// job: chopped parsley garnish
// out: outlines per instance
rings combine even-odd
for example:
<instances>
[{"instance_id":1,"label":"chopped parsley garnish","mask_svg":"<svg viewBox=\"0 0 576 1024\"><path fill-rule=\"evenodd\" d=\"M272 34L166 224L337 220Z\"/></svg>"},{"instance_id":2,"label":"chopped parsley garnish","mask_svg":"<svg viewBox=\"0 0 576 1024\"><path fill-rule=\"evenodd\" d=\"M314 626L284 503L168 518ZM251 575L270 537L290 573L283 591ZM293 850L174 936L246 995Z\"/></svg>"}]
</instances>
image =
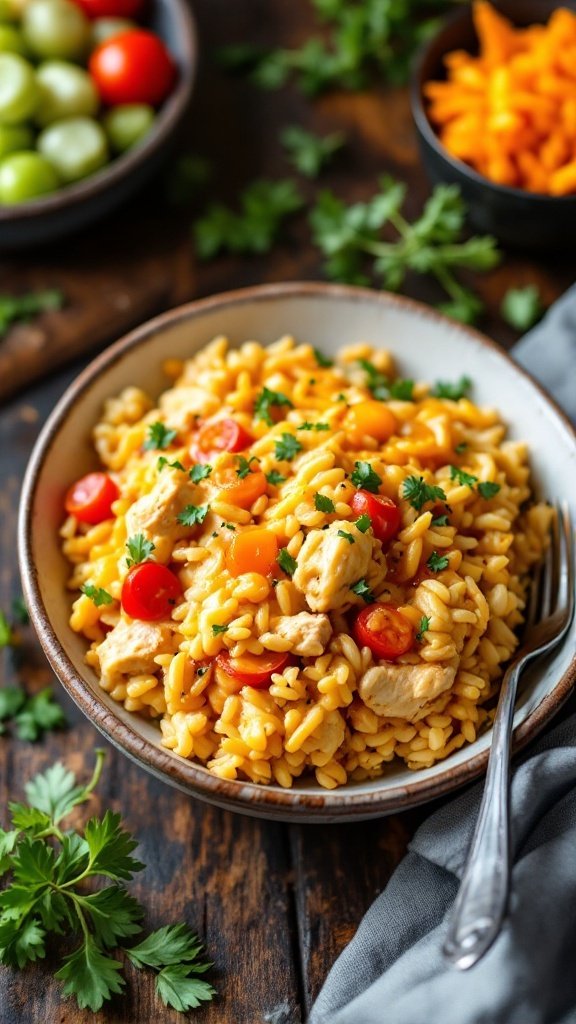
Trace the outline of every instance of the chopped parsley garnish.
<instances>
[{"instance_id":1,"label":"chopped parsley garnish","mask_svg":"<svg viewBox=\"0 0 576 1024\"><path fill-rule=\"evenodd\" d=\"M468 444L465 442L461 442L455 446L455 452L458 454L463 454L466 450L468 448Z\"/></svg>"},{"instance_id":2,"label":"chopped parsley garnish","mask_svg":"<svg viewBox=\"0 0 576 1024\"><path fill-rule=\"evenodd\" d=\"M235 531L236 527L234 524L227 522L222 521L220 525L221 525L221 527L225 528L231 531Z\"/></svg>"},{"instance_id":3,"label":"chopped parsley garnish","mask_svg":"<svg viewBox=\"0 0 576 1024\"><path fill-rule=\"evenodd\" d=\"M346 403L347 402L347 398L345 394L341 392L336 397L336 401L341 401Z\"/></svg>"},{"instance_id":4,"label":"chopped parsley garnish","mask_svg":"<svg viewBox=\"0 0 576 1024\"><path fill-rule=\"evenodd\" d=\"M430 627L430 618L427 616L423 616L420 620L419 626L416 635L416 642L422 643L424 639L424 633L428 631Z\"/></svg>"},{"instance_id":5,"label":"chopped parsley garnish","mask_svg":"<svg viewBox=\"0 0 576 1024\"><path fill-rule=\"evenodd\" d=\"M287 548L281 548L277 557L277 561L280 567L285 573L291 577L294 573L297 567L297 560L288 552Z\"/></svg>"},{"instance_id":6,"label":"chopped parsley garnish","mask_svg":"<svg viewBox=\"0 0 576 1024\"><path fill-rule=\"evenodd\" d=\"M80 587L81 592L91 600L96 607L113 603L113 597L105 589L89 584L85 584Z\"/></svg>"},{"instance_id":7,"label":"chopped parsley garnish","mask_svg":"<svg viewBox=\"0 0 576 1024\"><path fill-rule=\"evenodd\" d=\"M449 560L447 556L443 555L439 555L437 551L433 551L429 557L426 564L432 572L439 572L447 568L449 564Z\"/></svg>"},{"instance_id":8,"label":"chopped parsley garnish","mask_svg":"<svg viewBox=\"0 0 576 1024\"><path fill-rule=\"evenodd\" d=\"M261 393L256 397L254 405L254 419L263 421L271 427L273 423L271 412L272 408L278 408L283 406L293 408L293 402L283 393L274 391L264 387Z\"/></svg>"},{"instance_id":9,"label":"chopped parsley garnish","mask_svg":"<svg viewBox=\"0 0 576 1024\"><path fill-rule=\"evenodd\" d=\"M167 466L170 468L176 469L181 471L185 471L185 468L180 461L176 460L171 462L164 456L160 456L157 461L157 467L158 471L160 471Z\"/></svg>"},{"instance_id":10,"label":"chopped parsley garnish","mask_svg":"<svg viewBox=\"0 0 576 1024\"><path fill-rule=\"evenodd\" d=\"M245 479L251 471L251 464L254 462L258 463L260 461L256 456L252 456L248 459L241 455L236 457L236 459L238 464L237 475L239 479Z\"/></svg>"},{"instance_id":11,"label":"chopped parsley garnish","mask_svg":"<svg viewBox=\"0 0 576 1024\"><path fill-rule=\"evenodd\" d=\"M347 540L350 544L354 544L355 540L352 534L340 529L337 531L337 535Z\"/></svg>"},{"instance_id":12,"label":"chopped parsley garnish","mask_svg":"<svg viewBox=\"0 0 576 1024\"><path fill-rule=\"evenodd\" d=\"M201 482L203 480L208 478L212 472L212 466L207 464L203 464L197 463L189 471L189 476L192 482L197 483Z\"/></svg>"},{"instance_id":13,"label":"chopped parsley garnish","mask_svg":"<svg viewBox=\"0 0 576 1024\"><path fill-rule=\"evenodd\" d=\"M208 504L197 506L190 504L184 508L182 512L178 514L177 519L182 525L189 526L199 525L203 523L210 509L210 505Z\"/></svg>"},{"instance_id":14,"label":"chopped parsley garnish","mask_svg":"<svg viewBox=\"0 0 576 1024\"><path fill-rule=\"evenodd\" d=\"M353 485L360 489L366 490L372 493L377 493L382 482L381 479L368 462L362 461L356 461L354 470L350 478Z\"/></svg>"},{"instance_id":15,"label":"chopped parsley garnish","mask_svg":"<svg viewBox=\"0 0 576 1024\"><path fill-rule=\"evenodd\" d=\"M430 525L432 526L441 527L449 525L448 515L444 514L439 516L432 519Z\"/></svg>"},{"instance_id":16,"label":"chopped parsley garnish","mask_svg":"<svg viewBox=\"0 0 576 1024\"><path fill-rule=\"evenodd\" d=\"M361 533L365 533L372 525L372 520L368 514L363 514L356 520L355 524L357 528Z\"/></svg>"},{"instance_id":17,"label":"chopped parsley garnish","mask_svg":"<svg viewBox=\"0 0 576 1024\"><path fill-rule=\"evenodd\" d=\"M13 641L13 631L4 612L0 609L0 649L11 645Z\"/></svg>"},{"instance_id":18,"label":"chopped parsley garnish","mask_svg":"<svg viewBox=\"0 0 576 1024\"><path fill-rule=\"evenodd\" d=\"M155 544L151 541L146 539L143 534L139 533L128 539L126 543L126 547L129 553L126 559L127 565L129 568L134 565L138 564L147 560L155 549Z\"/></svg>"},{"instance_id":19,"label":"chopped parsley garnish","mask_svg":"<svg viewBox=\"0 0 576 1024\"><path fill-rule=\"evenodd\" d=\"M363 359L359 359L358 364L365 372L367 376L367 387L375 398L381 400L386 400L389 396L389 378L380 371L369 360Z\"/></svg>"},{"instance_id":20,"label":"chopped parsley garnish","mask_svg":"<svg viewBox=\"0 0 576 1024\"><path fill-rule=\"evenodd\" d=\"M313 353L317 363L318 367L323 368L328 368L333 366L334 364L333 360L323 354L319 349L314 347L313 349Z\"/></svg>"},{"instance_id":21,"label":"chopped parsley garnish","mask_svg":"<svg viewBox=\"0 0 576 1024\"><path fill-rule=\"evenodd\" d=\"M212 624L212 633L213 637L220 635L228 631L229 627L229 624L222 625L218 624Z\"/></svg>"},{"instance_id":22,"label":"chopped parsley garnish","mask_svg":"<svg viewBox=\"0 0 576 1024\"><path fill-rule=\"evenodd\" d=\"M437 500L446 500L446 495L443 489L439 486L426 484L423 477L410 476L404 480L401 493L401 497L408 501L416 510L420 510L425 503Z\"/></svg>"},{"instance_id":23,"label":"chopped parsley garnish","mask_svg":"<svg viewBox=\"0 0 576 1024\"><path fill-rule=\"evenodd\" d=\"M329 514L335 512L335 506L333 501L328 497L317 492L314 495L314 503L316 510Z\"/></svg>"},{"instance_id":24,"label":"chopped parsley garnish","mask_svg":"<svg viewBox=\"0 0 576 1024\"><path fill-rule=\"evenodd\" d=\"M488 500L495 496L500 491L501 487L498 483L487 481L479 482L477 486L477 490L481 497Z\"/></svg>"},{"instance_id":25,"label":"chopped parsley garnish","mask_svg":"<svg viewBox=\"0 0 576 1024\"><path fill-rule=\"evenodd\" d=\"M437 381L434 388L431 393L435 397L449 399L456 401L467 396L472 386L472 380L466 376L462 376L457 382Z\"/></svg>"},{"instance_id":26,"label":"chopped parsley garnish","mask_svg":"<svg viewBox=\"0 0 576 1024\"><path fill-rule=\"evenodd\" d=\"M479 480L476 476L472 475L453 465L450 465L450 479L456 481L462 485L473 488L475 483Z\"/></svg>"},{"instance_id":27,"label":"chopped parsley garnish","mask_svg":"<svg viewBox=\"0 0 576 1024\"><path fill-rule=\"evenodd\" d=\"M350 588L351 591L358 596L362 597L366 604L370 604L375 602L375 597L365 578L361 578L354 584Z\"/></svg>"},{"instance_id":28,"label":"chopped parsley garnish","mask_svg":"<svg viewBox=\"0 0 576 1024\"><path fill-rule=\"evenodd\" d=\"M330 430L330 424L321 422L314 423L306 421L297 427L298 430L311 431L325 431Z\"/></svg>"},{"instance_id":29,"label":"chopped parsley garnish","mask_svg":"<svg viewBox=\"0 0 576 1024\"><path fill-rule=\"evenodd\" d=\"M279 472L275 470L271 470L270 472L266 474L266 478L269 484L273 486L278 486L282 483L286 481L287 477L283 475Z\"/></svg>"},{"instance_id":30,"label":"chopped parsley garnish","mask_svg":"<svg viewBox=\"0 0 576 1024\"><path fill-rule=\"evenodd\" d=\"M280 440L275 440L275 457L280 461L291 461L302 449L302 445L294 435L287 432L283 432Z\"/></svg>"},{"instance_id":31,"label":"chopped parsley garnish","mask_svg":"<svg viewBox=\"0 0 576 1024\"><path fill-rule=\"evenodd\" d=\"M414 379L397 379L391 383L389 388L390 398L405 401L413 401Z\"/></svg>"},{"instance_id":32,"label":"chopped parsley garnish","mask_svg":"<svg viewBox=\"0 0 576 1024\"><path fill-rule=\"evenodd\" d=\"M162 422L158 421L148 426L148 435L142 447L146 450L165 449L173 442L177 435L177 431L166 427Z\"/></svg>"}]
</instances>

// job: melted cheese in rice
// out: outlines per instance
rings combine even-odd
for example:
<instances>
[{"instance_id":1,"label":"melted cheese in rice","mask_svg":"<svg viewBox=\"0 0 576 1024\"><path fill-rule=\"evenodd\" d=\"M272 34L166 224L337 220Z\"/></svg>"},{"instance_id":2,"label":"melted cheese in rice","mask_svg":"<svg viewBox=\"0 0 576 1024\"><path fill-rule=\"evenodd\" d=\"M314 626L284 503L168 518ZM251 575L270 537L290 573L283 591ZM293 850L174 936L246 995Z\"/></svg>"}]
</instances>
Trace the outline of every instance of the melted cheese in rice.
<instances>
[{"instance_id":1,"label":"melted cheese in rice","mask_svg":"<svg viewBox=\"0 0 576 1024\"><path fill-rule=\"evenodd\" d=\"M429 767L475 737L490 724L492 713L486 708L517 645L529 569L544 549L552 512L546 505L532 503L526 445L508 439L500 415L467 399L433 398L428 384L416 383L412 401L386 401L397 427L385 443L350 430L350 407L372 399L363 360L390 379L396 374L390 354L362 345L342 350L334 366L320 365L313 348L287 337L266 348L251 341L234 350L220 337L185 363L170 361L164 368L174 383L156 402L135 387L108 401L93 434L97 454L120 490L110 519L91 527L69 516L62 528L63 550L74 566L69 586L75 592L85 583L106 589L114 602L98 607L84 593L74 599L70 625L90 642L86 661L98 671L102 687L130 711L158 720L164 745L224 778L292 786L294 778L314 773L319 784L329 788L379 775L395 757L415 769ZM239 465L237 456L224 452L211 459L212 473L196 484L189 477L191 443L202 421L233 417L254 440L243 456L265 473L285 477L244 509L232 504L218 484L218 473ZM130 620L119 604L126 572L126 540L137 533L154 543L153 559L170 566L180 579L183 595L165 622ZM392 662L379 660L351 637L351 622L365 600L351 588L361 579L379 600L400 610L417 631L427 625L410 650ZM400 532L383 546L370 529L360 531L350 504L356 489L351 479L357 461L367 463L380 479L379 493L394 500L402 510ZM226 567L231 536L258 524L273 532L294 563L292 577L277 567L276 578L249 571L233 577ZM294 656L265 690L240 685L220 670L213 659L224 649L233 657L288 651ZM434 522L439 510L429 501L418 510L403 496L405 479L412 476L443 489L448 509L446 526ZM144 448L150 425L158 421L177 432L167 451ZM264 387L284 395L288 402L272 406L271 424L254 414ZM493 497L483 498L477 487L453 478L453 464L479 480L500 485ZM177 518L188 504L210 506L203 523L186 527ZM287 434L298 440L291 458L278 458L277 442ZM442 559L439 572L426 567L432 553ZM330 513L317 508L317 494L329 499ZM159 462L159 455L185 468ZM321 422L322 429L298 428Z\"/></svg>"}]
</instances>

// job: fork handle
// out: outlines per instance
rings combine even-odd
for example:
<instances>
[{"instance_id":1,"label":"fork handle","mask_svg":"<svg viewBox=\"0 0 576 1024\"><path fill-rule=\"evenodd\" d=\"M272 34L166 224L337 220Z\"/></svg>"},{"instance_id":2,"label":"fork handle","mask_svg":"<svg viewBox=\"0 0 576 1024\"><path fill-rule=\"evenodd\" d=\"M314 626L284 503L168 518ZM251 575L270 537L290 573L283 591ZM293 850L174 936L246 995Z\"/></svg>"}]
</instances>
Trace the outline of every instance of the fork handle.
<instances>
[{"instance_id":1,"label":"fork handle","mask_svg":"<svg viewBox=\"0 0 576 1024\"><path fill-rule=\"evenodd\" d=\"M495 717L484 793L460 888L449 918L448 931L443 950L444 958L459 969L466 969L474 965L487 951L499 933L507 909L510 874L510 797L509 774L512 727L517 686L522 662L511 666L504 676Z\"/></svg>"}]
</instances>

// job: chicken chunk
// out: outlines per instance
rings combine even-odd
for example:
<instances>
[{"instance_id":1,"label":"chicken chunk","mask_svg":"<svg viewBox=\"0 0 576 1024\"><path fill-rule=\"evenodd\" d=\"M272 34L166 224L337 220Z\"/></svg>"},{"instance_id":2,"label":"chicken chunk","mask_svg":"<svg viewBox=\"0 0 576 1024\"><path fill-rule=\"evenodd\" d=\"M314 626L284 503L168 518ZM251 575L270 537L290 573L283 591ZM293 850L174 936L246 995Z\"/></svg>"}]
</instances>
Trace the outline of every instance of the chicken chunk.
<instances>
[{"instance_id":1,"label":"chicken chunk","mask_svg":"<svg viewBox=\"0 0 576 1024\"><path fill-rule=\"evenodd\" d=\"M292 643L292 652L297 655L313 657L321 655L324 651L332 633L332 628L328 616L324 614L313 614L306 612L302 612L295 615L279 617L274 624L274 631L281 637Z\"/></svg>"},{"instance_id":2,"label":"chicken chunk","mask_svg":"<svg viewBox=\"0 0 576 1024\"><path fill-rule=\"evenodd\" d=\"M135 675L155 672L157 668L153 660L158 654L170 653L173 649L173 634L167 624L136 621L129 623L121 619L108 634L97 650L103 680L108 681L125 674Z\"/></svg>"},{"instance_id":3,"label":"chicken chunk","mask_svg":"<svg viewBox=\"0 0 576 1024\"><path fill-rule=\"evenodd\" d=\"M185 433L194 427L199 417L204 419L213 415L220 409L221 402L218 397L198 387L180 385L165 392L159 399L159 407L168 426L174 428L180 433Z\"/></svg>"},{"instance_id":4,"label":"chicken chunk","mask_svg":"<svg viewBox=\"0 0 576 1024\"><path fill-rule=\"evenodd\" d=\"M159 475L157 482L150 492L137 500L126 513L126 526L128 538L140 533L155 545L154 560L161 562L168 562L176 540L189 534L190 528L179 523L177 517L188 504L194 504L194 488L186 484L184 475L180 471L164 468Z\"/></svg>"},{"instance_id":5,"label":"chicken chunk","mask_svg":"<svg viewBox=\"0 0 576 1024\"><path fill-rule=\"evenodd\" d=\"M373 542L371 538L359 531L355 525L347 521L334 521L327 530L315 529L310 531L299 553L293 579L296 588L304 594L310 610L321 612L340 608L350 600L350 585L367 575L372 557Z\"/></svg>"},{"instance_id":6,"label":"chicken chunk","mask_svg":"<svg viewBox=\"0 0 576 1024\"><path fill-rule=\"evenodd\" d=\"M455 677L455 667L426 664L408 665L385 663L368 669L361 678L359 685L359 694L366 705L379 715L402 718L412 721L418 720L426 706L451 687Z\"/></svg>"}]
</instances>

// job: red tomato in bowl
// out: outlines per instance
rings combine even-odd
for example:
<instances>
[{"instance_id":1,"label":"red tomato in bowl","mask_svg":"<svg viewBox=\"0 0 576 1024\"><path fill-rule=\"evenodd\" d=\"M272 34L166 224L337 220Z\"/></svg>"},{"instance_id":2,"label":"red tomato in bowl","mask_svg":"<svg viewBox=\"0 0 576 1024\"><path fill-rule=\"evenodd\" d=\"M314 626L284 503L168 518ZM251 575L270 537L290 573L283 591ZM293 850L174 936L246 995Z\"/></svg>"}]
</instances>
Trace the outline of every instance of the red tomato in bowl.
<instances>
[{"instance_id":1,"label":"red tomato in bowl","mask_svg":"<svg viewBox=\"0 0 576 1024\"><path fill-rule=\"evenodd\" d=\"M368 515L371 520L374 536L384 543L392 539L398 532L401 522L401 516L400 509L393 500L383 496L375 495L365 490L359 490L352 496L351 507L355 515L359 517L364 514Z\"/></svg>"},{"instance_id":2,"label":"red tomato in bowl","mask_svg":"<svg viewBox=\"0 0 576 1024\"><path fill-rule=\"evenodd\" d=\"M105 472L93 472L77 480L69 489L65 498L65 508L68 513L75 516L79 521L94 525L112 517L111 505L119 496L118 488L112 479Z\"/></svg>"},{"instance_id":3,"label":"red tomato in bowl","mask_svg":"<svg viewBox=\"0 0 576 1024\"><path fill-rule=\"evenodd\" d=\"M251 445L253 438L234 418L222 418L217 420L207 421L199 429L190 450L192 455L197 461L205 463L210 462L212 458L224 452L238 453L245 450Z\"/></svg>"},{"instance_id":4,"label":"red tomato in bowl","mask_svg":"<svg viewBox=\"0 0 576 1024\"><path fill-rule=\"evenodd\" d=\"M89 61L89 70L104 103L114 106L119 104L140 103L156 106L162 102L171 90L176 77L176 65L165 45L154 33L143 29L136 29L121 33L104 42L94 50Z\"/></svg>"},{"instance_id":5,"label":"red tomato in bowl","mask_svg":"<svg viewBox=\"0 0 576 1024\"><path fill-rule=\"evenodd\" d=\"M232 658L227 651L221 651L216 657L217 665L229 676L238 680L241 685L248 685L254 688L267 688L271 681L272 674L282 671L288 662L290 655L286 652L277 652L267 651L263 654L257 655L246 653L238 658Z\"/></svg>"},{"instance_id":6,"label":"red tomato in bowl","mask_svg":"<svg viewBox=\"0 0 576 1024\"><path fill-rule=\"evenodd\" d=\"M74 0L88 18L93 19L105 17L118 18L133 18L141 11L143 4L142 0Z\"/></svg>"},{"instance_id":7,"label":"red tomato in bowl","mask_svg":"<svg viewBox=\"0 0 576 1024\"><path fill-rule=\"evenodd\" d=\"M414 629L411 622L398 610L383 603L375 603L366 607L359 612L354 623L353 632L356 640L360 647L367 646L377 658L392 660L407 652L412 648L414 641Z\"/></svg>"},{"instance_id":8,"label":"red tomato in bowl","mask_svg":"<svg viewBox=\"0 0 576 1024\"><path fill-rule=\"evenodd\" d=\"M130 617L146 621L156 621L170 617L173 607L183 591L178 577L165 566L154 562L143 562L132 567L128 573L123 584L121 596L122 607Z\"/></svg>"}]
</instances>

